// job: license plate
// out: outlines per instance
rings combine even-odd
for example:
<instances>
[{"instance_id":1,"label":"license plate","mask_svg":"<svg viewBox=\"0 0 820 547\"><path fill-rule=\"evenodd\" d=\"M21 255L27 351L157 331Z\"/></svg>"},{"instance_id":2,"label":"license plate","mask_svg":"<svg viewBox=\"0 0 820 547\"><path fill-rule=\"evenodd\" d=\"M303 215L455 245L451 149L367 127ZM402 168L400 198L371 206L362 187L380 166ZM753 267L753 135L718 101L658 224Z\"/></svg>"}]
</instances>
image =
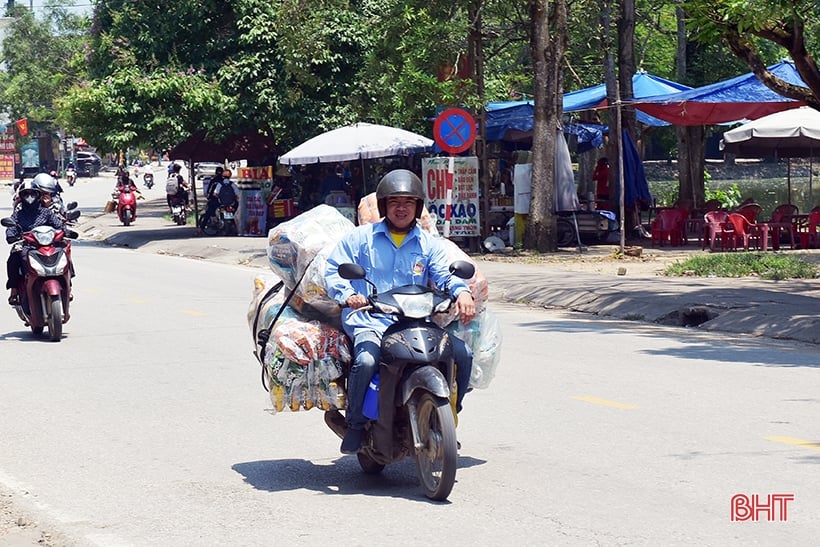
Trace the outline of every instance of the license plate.
<instances>
[{"instance_id":1,"label":"license plate","mask_svg":"<svg viewBox=\"0 0 820 547\"><path fill-rule=\"evenodd\" d=\"M234 213L232 212L225 211L223 215L223 218L227 220L231 220L234 219Z\"/></svg>"}]
</instances>

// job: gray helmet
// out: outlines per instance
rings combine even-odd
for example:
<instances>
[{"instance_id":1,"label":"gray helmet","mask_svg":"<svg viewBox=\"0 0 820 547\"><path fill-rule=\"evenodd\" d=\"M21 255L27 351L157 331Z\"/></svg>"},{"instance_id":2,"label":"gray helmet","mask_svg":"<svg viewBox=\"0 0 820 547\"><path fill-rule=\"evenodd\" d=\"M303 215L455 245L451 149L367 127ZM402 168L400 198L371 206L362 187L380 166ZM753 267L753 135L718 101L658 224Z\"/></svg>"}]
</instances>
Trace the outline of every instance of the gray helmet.
<instances>
[{"instance_id":1,"label":"gray helmet","mask_svg":"<svg viewBox=\"0 0 820 547\"><path fill-rule=\"evenodd\" d=\"M379 213L382 217L386 217L386 203L388 197L397 196L403 196L414 197L417 201L415 218L419 219L424 208L425 194L421 180L413 172L403 169L398 169L388 173L382 178L377 187L376 192L377 205Z\"/></svg>"},{"instance_id":2,"label":"gray helmet","mask_svg":"<svg viewBox=\"0 0 820 547\"><path fill-rule=\"evenodd\" d=\"M47 192L50 194L56 193L57 189L57 182L55 178L51 175L47 173L41 173L37 175L32 179L33 185L40 189L43 192Z\"/></svg>"}]
</instances>

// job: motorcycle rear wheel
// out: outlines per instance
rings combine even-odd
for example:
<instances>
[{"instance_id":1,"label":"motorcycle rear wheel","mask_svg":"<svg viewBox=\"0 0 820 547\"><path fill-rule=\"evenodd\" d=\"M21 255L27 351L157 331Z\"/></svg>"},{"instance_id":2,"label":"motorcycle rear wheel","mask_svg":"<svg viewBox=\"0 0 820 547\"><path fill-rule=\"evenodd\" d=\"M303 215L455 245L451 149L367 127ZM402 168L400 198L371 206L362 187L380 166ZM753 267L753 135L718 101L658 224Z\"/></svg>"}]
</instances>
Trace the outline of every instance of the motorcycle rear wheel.
<instances>
[{"instance_id":1,"label":"motorcycle rear wheel","mask_svg":"<svg viewBox=\"0 0 820 547\"><path fill-rule=\"evenodd\" d=\"M216 217L212 217L207 224L203 226L202 230L206 235L210 236L214 236L220 233L221 227L219 221Z\"/></svg>"},{"instance_id":2,"label":"motorcycle rear wheel","mask_svg":"<svg viewBox=\"0 0 820 547\"><path fill-rule=\"evenodd\" d=\"M50 303L50 313L47 320L49 332L49 336L52 341L60 341L62 336L63 315L62 301L60 295L56 296L53 296Z\"/></svg>"},{"instance_id":3,"label":"motorcycle rear wheel","mask_svg":"<svg viewBox=\"0 0 820 547\"><path fill-rule=\"evenodd\" d=\"M454 485L457 466L457 441L454 417L448 400L436 397L428 392L423 392L417 399L418 430L423 447L421 451L415 454L418 473L422 488L426 497L439 501L446 500Z\"/></svg>"}]
</instances>

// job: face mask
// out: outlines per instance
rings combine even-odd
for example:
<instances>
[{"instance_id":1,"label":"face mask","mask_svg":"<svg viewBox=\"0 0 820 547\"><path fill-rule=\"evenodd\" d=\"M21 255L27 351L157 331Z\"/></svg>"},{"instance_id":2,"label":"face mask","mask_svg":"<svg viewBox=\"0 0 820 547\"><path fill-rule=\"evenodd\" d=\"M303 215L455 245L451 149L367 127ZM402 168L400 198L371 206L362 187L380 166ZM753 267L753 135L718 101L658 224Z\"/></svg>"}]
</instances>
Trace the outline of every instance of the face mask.
<instances>
[{"instance_id":1,"label":"face mask","mask_svg":"<svg viewBox=\"0 0 820 547\"><path fill-rule=\"evenodd\" d=\"M24 200L28 205L32 205L33 204L37 201L37 197L35 195L31 194L27 194L24 198Z\"/></svg>"}]
</instances>

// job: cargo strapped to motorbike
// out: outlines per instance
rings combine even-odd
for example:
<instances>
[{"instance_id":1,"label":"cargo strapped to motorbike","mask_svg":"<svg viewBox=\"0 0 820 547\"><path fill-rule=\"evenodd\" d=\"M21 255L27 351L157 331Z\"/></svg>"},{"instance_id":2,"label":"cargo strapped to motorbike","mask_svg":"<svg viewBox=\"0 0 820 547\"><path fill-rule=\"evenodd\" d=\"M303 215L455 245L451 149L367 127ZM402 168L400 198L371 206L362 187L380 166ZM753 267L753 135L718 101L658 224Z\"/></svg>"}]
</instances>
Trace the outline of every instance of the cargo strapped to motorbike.
<instances>
[{"instance_id":1,"label":"cargo strapped to motorbike","mask_svg":"<svg viewBox=\"0 0 820 547\"><path fill-rule=\"evenodd\" d=\"M271 332L279 318L296 292L308 269L305 267L305 271L287 295L279 309L268 327L258 331L256 341L258 348L254 349L254 354L261 365L261 379L264 390L269 392L268 384L267 371L264 361L264 350L269 340ZM253 325L253 331L257 332L258 323L262 308L272 298L284 287L284 282L280 281L269 289L260 301L257 307Z\"/></svg>"}]
</instances>

